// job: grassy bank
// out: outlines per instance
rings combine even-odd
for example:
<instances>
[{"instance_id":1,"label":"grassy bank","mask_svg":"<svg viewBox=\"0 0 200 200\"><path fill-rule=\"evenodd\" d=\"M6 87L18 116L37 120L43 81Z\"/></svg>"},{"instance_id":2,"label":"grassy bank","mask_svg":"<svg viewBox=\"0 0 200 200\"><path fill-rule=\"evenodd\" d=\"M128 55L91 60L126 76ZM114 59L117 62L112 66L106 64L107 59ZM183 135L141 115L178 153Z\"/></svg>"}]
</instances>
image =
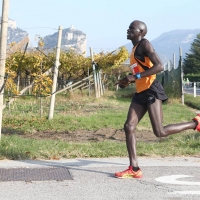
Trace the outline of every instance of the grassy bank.
<instances>
[{"instance_id":1,"label":"grassy bank","mask_svg":"<svg viewBox=\"0 0 200 200\"><path fill-rule=\"evenodd\" d=\"M60 95L56 97L55 111L53 120L47 120L48 113L49 99L43 100L43 113L40 117L40 100L31 98L21 98L11 105L10 109L6 108L3 113L3 132L10 133L9 135L3 133L0 148L0 158L17 159L57 159L64 158L87 157L99 157L122 156L127 156L127 150L124 142L110 142L112 141L79 143L67 142L56 140L46 140L26 139L19 136L19 134L31 134L36 131L51 130L58 131L75 130L79 129L88 130L97 130L106 127L121 129L123 126L131 99L128 98L130 91L127 91L127 95L125 92L110 92L99 99L89 98L86 96L82 96L75 94L69 98L67 95ZM200 156L200 134L195 131L191 130L183 133L168 137L157 142L138 142L137 147L137 153L141 156L175 156L187 155ZM200 101L200 97L192 98L186 95L185 102L193 102L197 107L193 106L194 109L182 104L176 99L172 99L163 105L164 125L169 124L190 121L196 114L195 112L200 104L195 104L196 101ZM138 131L146 130L151 131L151 126L147 113L137 127Z\"/></svg>"}]
</instances>

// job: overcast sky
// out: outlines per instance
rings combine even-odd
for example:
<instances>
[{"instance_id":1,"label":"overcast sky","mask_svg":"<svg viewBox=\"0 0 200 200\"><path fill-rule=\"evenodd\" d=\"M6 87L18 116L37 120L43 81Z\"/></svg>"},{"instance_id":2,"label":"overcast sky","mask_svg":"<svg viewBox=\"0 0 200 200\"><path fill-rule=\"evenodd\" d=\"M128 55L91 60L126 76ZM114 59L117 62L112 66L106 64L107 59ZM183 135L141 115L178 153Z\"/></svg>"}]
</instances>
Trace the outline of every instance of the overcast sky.
<instances>
[{"instance_id":1,"label":"overcast sky","mask_svg":"<svg viewBox=\"0 0 200 200\"><path fill-rule=\"evenodd\" d=\"M151 41L161 35L162 33L177 29L193 29L200 28L200 0L145 0L141 1L131 0L9 0L9 18L16 21L18 27L28 32L33 44L35 35L37 34L43 37L55 33L60 25L63 29L68 28L72 25L77 29L85 33L87 38L87 51L89 51L89 47L93 48L94 52L98 52L102 50L108 52L130 42L126 38L126 32L129 25L135 19L143 21L147 24L148 30L147 36L145 37Z\"/></svg>"}]
</instances>

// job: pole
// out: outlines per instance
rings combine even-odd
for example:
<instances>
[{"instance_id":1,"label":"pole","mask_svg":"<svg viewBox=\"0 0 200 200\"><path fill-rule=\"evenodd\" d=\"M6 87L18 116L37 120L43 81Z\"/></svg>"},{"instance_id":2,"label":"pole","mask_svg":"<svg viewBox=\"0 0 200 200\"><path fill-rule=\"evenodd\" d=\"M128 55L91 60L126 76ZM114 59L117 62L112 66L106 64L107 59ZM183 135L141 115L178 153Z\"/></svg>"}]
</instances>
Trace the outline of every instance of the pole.
<instances>
[{"instance_id":1,"label":"pole","mask_svg":"<svg viewBox=\"0 0 200 200\"><path fill-rule=\"evenodd\" d=\"M88 79L88 96L90 96L90 80ZM89 66L88 68L88 76L89 78Z\"/></svg>"},{"instance_id":2,"label":"pole","mask_svg":"<svg viewBox=\"0 0 200 200\"><path fill-rule=\"evenodd\" d=\"M182 62L182 51L181 47L179 47L180 61L181 75L181 93L182 105L184 105L184 95L183 82L183 75Z\"/></svg>"},{"instance_id":3,"label":"pole","mask_svg":"<svg viewBox=\"0 0 200 200\"><path fill-rule=\"evenodd\" d=\"M194 82L194 97L196 97L196 82Z\"/></svg>"},{"instance_id":4,"label":"pole","mask_svg":"<svg viewBox=\"0 0 200 200\"><path fill-rule=\"evenodd\" d=\"M100 84L99 82L100 86L100 95L103 95L103 91L102 82L102 70L100 70L99 73L99 80Z\"/></svg>"},{"instance_id":5,"label":"pole","mask_svg":"<svg viewBox=\"0 0 200 200\"><path fill-rule=\"evenodd\" d=\"M1 89L4 83L5 71L6 56L7 38L8 20L9 1L10 0L3 0L2 3L2 12L1 25L1 29L0 46L0 87ZM0 140L1 138L2 120L3 103L3 99L4 89L3 89L0 94Z\"/></svg>"},{"instance_id":6,"label":"pole","mask_svg":"<svg viewBox=\"0 0 200 200\"><path fill-rule=\"evenodd\" d=\"M175 52L173 55L173 68L175 69L176 68L175 59Z\"/></svg>"},{"instance_id":7,"label":"pole","mask_svg":"<svg viewBox=\"0 0 200 200\"><path fill-rule=\"evenodd\" d=\"M97 92L99 98L100 96L100 86L99 75L99 71L100 70L96 71L97 85Z\"/></svg>"},{"instance_id":8,"label":"pole","mask_svg":"<svg viewBox=\"0 0 200 200\"><path fill-rule=\"evenodd\" d=\"M96 63L95 65L96 77L97 91L97 95L99 99L100 95L100 88L99 75L99 71L98 67L96 71ZM93 58L95 54L94 53L93 51Z\"/></svg>"},{"instance_id":9,"label":"pole","mask_svg":"<svg viewBox=\"0 0 200 200\"><path fill-rule=\"evenodd\" d=\"M58 72L58 68L60 64L59 60L60 56L60 48L61 44L62 32L62 28L63 27L59 26L58 35L57 45L56 52L56 59L53 72L53 80L52 93L50 103L49 116L48 118L49 120L53 118L54 111L55 99L55 95L57 83Z\"/></svg>"},{"instance_id":10,"label":"pole","mask_svg":"<svg viewBox=\"0 0 200 200\"><path fill-rule=\"evenodd\" d=\"M93 52L91 46L90 48L90 53L92 61L93 73L94 80L95 92L96 98L98 98L97 84L97 79L95 66L94 61Z\"/></svg>"}]
</instances>

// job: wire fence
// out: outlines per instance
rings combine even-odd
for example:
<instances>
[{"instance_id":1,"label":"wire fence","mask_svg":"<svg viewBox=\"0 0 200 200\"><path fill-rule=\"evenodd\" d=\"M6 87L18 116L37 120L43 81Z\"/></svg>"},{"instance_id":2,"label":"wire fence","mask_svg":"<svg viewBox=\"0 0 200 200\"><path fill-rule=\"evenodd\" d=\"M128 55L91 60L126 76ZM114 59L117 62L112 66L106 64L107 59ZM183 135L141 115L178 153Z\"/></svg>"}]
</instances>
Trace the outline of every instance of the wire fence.
<instances>
[{"instance_id":1,"label":"wire fence","mask_svg":"<svg viewBox=\"0 0 200 200\"><path fill-rule=\"evenodd\" d=\"M181 58L180 58L178 67L176 69L175 66L172 62L168 62L164 65L165 67L164 71L157 75L157 80L159 80L164 88L167 95L170 96L177 98L180 98L182 94L182 79L181 75L182 71L181 66Z\"/></svg>"}]
</instances>

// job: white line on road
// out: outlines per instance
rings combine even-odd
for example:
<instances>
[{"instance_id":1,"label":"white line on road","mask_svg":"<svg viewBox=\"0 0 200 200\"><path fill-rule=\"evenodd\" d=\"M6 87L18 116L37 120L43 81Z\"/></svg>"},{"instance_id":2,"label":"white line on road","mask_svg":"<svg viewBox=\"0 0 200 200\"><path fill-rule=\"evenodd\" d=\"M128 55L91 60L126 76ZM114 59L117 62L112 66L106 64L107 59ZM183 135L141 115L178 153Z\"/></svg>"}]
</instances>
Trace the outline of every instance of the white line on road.
<instances>
[{"instance_id":1,"label":"white line on road","mask_svg":"<svg viewBox=\"0 0 200 200\"><path fill-rule=\"evenodd\" d=\"M173 194L171 195L177 194L190 195L200 195L200 191L175 191L167 194Z\"/></svg>"},{"instance_id":2,"label":"white line on road","mask_svg":"<svg viewBox=\"0 0 200 200\"><path fill-rule=\"evenodd\" d=\"M169 176L164 176L154 179L159 182L171 184L186 185L200 185L200 182L185 181L181 180L176 180L176 179L189 177L193 177L194 176L182 175L173 175Z\"/></svg>"}]
</instances>

